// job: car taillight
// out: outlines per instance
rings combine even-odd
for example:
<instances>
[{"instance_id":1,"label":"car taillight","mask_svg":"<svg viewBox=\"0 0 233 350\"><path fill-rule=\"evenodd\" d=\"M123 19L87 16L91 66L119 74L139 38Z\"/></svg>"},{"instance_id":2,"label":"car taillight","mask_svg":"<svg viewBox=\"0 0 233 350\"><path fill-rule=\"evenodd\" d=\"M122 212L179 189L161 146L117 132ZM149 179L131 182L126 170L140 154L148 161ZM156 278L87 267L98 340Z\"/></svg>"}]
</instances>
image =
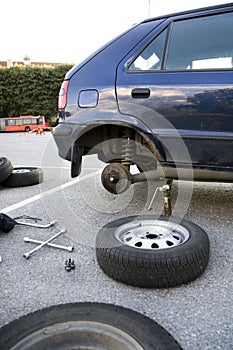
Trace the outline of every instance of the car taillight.
<instances>
[{"instance_id":1,"label":"car taillight","mask_svg":"<svg viewBox=\"0 0 233 350\"><path fill-rule=\"evenodd\" d=\"M65 108L67 103L67 94L69 82L69 80L65 80L65 82L64 80L60 89L58 101L58 109L60 110Z\"/></svg>"}]
</instances>

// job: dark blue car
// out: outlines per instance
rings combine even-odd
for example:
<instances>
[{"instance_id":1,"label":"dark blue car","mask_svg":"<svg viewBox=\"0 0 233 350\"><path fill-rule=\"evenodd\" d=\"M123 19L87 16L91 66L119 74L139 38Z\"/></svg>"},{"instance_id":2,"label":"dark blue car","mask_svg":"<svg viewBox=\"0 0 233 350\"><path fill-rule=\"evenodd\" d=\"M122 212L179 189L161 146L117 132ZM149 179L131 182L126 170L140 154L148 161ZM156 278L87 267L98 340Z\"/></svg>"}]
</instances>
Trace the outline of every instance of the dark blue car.
<instances>
[{"instance_id":1,"label":"dark blue car","mask_svg":"<svg viewBox=\"0 0 233 350\"><path fill-rule=\"evenodd\" d=\"M206 232L194 223L183 219L183 214L178 218L172 216L171 187L173 179L229 182L233 182L233 3L148 19L133 27L100 49L91 56L68 72L61 88L59 100L60 123L54 130L54 137L61 157L71 161L71 177L79 176L81 169L82 157L91 154L97 154L99 159L107 164L101 175L102 184L107 191L116 194L126 191L130 185L139 182L161 178L167 183L159 188L164 198L164 215L157 218L156 214L124 217L110 222L99 231L96 238L96 255L99 265L106 274L118 281L135 286L147 288L168 288L193 280L202 274L208 264L210 245ZM183 212L186 213L192 194L186 191ZM155 191L148 209L150 209L157 191ZM157 186L148 181L148 186ZM133 191L128 190L123 198ZM109 201L110 211L113 202ZM108 196L116 200L116 196ZM97 192L92 194L94 199ZM101 201L97 200L99 206Z\"/></svg>"},{"instance_id":2,"label":"dark blue car","mask_svg":"<svg viewBox=\"0 0 233 350\"><path fill-rule=\"evenodd\" d=\"M59 124L54 130L54 138L61 157L71 161L71 177L79 176L83 155L96 153L100 159L108 164L102 174L102 183L107 190L113 193L123 193L130 184L152 178L201 180L208 181L233 182L233 3L229 3L145 20L113 40L68 72L61 88L59 99ZM129 172L132 164L138 165L139 173L134 175Z\"/></svg>"}]
</instances>

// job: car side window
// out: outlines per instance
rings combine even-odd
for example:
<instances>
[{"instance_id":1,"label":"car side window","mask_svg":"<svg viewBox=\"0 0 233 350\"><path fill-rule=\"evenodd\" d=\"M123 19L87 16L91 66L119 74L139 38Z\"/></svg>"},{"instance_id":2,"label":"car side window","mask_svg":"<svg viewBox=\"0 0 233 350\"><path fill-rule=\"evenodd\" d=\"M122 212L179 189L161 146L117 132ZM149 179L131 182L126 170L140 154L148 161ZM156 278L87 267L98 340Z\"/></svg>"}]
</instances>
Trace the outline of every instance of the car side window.
<instances>
[{"instance_id":1,"label":"car side window","mask_svg":"<svg viewBox=\"0 0 233 350\"><path fill-rule=\"evenodd\" d=\"M167 30L164 30L163 32L152 41L130 65L128 68L129 71L149 71L160 70L162 65L162 61L164 48L165 44Z\"/></svg>"},{"instance_id":2,"label":"car side window","mask_svg":"<svg viewBox=\"0 0 233 350\"><path fill-rule=\"evenodd\" d=\"M233 60L233 13L225 13L227 14L212 15L212 16L196 18L174 22L170 38L167 56L165 70L172 70L219 69L228 69L232 68Z\"/></svg>"}]
</instances>

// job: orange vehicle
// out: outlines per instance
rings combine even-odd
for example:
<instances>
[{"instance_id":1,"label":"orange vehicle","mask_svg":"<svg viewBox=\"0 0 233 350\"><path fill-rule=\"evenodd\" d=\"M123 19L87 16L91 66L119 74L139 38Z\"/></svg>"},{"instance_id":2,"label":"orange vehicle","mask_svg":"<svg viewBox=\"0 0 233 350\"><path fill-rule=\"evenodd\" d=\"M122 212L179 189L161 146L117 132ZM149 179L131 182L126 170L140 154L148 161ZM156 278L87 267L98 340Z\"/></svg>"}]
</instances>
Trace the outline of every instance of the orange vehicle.
<instances>
[{"instance_id":1,"label":"orange vehicle","mask_svg":"<svg viewBox=\"0 0 233 350\"><path fill-rule=\"evenodd\" d=\"M26 116L12 117L0 118L0 131L8 132L15 131L23 131L27 132L31 131L36 130L39 128L43 128L45 130L49 128L49 123L45 121L45 117L43 116L35 116L30 115Z\"/></svg>"}]
</instances>

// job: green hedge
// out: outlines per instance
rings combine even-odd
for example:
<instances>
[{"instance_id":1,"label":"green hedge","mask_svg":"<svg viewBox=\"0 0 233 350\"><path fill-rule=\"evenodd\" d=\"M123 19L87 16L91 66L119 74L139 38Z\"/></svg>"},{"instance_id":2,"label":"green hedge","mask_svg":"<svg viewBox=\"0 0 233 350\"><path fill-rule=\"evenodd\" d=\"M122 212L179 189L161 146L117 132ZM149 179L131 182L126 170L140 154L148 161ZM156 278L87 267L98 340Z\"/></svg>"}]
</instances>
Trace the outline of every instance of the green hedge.
<instances>
[{"instance_id":1,"label":"green hedge","mask_svg":"<svg viewBox=\"0 0 233 350\"><path fill-rule=\"evenodd\" d=\"M27 115L44 115L48 121L57 115L57 106L59 90L65 75L70 68L73 66L69 64L62 64L55 67L17 66L9 68L0 68L0 117Z\"/></svg>"}]
</instances>

